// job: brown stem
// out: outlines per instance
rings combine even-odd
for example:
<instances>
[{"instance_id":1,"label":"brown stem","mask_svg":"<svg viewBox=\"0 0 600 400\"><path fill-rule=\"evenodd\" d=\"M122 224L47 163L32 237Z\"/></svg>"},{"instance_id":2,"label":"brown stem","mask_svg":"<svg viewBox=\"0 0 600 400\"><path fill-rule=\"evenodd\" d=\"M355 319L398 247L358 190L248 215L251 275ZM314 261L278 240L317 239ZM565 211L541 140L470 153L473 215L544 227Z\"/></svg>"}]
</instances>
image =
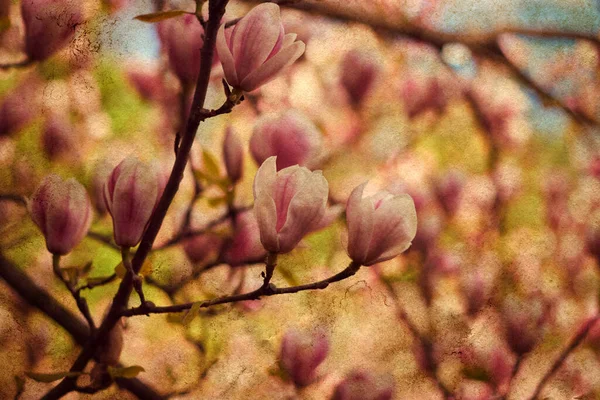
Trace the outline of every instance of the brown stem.
<instances>
[{"instance_id":1,"label":"brown stem","mask_svg":"<svg viewBox=\"0 0 600 400\"><path fill-rule=\"evenodd\" d=\"M24 68L29 66L33 64L35 62L34 61L27 59L17 62L4 64L0 64L0 70L3 70L17 68Z\"/></svg>"},{"instance_id":2,"label":"brown stem","mask_svg":"<svg viewBox=\"0 0 600 400\"><path fill-rule=\"evenodd\" d=\"M131 263L130 248L124 246L121 250L123 264L127 272L132 276L134 288L138 295L140 299L141 304L145 304L145 297L143 291L142 284L142 280L138 274L133 271L133 268Z\"/></svg>"},{"instance_id":3,"label":"brown stem","mask_svg":"<svg viewBox=\"0 0 600 400\"><path fill-rule=\"evenodd\" d=\"M67 331L79 345L85 345L89 337L89 328L80 318L64 307L47 292L32 281L30 277L0 254L0 277L27 303L31 306L36 308L46 315ZM116 380L117 384L121 387L129 391L141 399L159 400L164 398L151 388L144 384L136 378L132 379L120 379Z\"/></svg>"},{"instance_id":4,"label":"brown stem","mask_svg":"<svg viewBox=\"0 0 600 400\"><path fill-rule=\"evenodd\" d=\"M184 173L199 124L207 118L231 111L235 103L227 101L220 109L210 112L203 109L208 87L217 32L227 4L229 0L209 0L209 18L206 31L204 44L201 53L200 69L191 109L186 126L169 179L159 202L150 220L139 247L132 261L132 269L134 273L138 273L151 250L173 198L177 192ZM123 279L115 296L112 304L94 339L88 342L70 369L73 372L82 371L93 356L96 348L106 342L110 332L119 319L122 312L126 306L133 287L133 277L131 273L127 273ZM77 381L73 378L65 378L55 387L42 398L47 400L58 399L73 390Z\"/></svg>"},{"instance_id":5,"label":"brown stem","mask_svg":"<svg viewBox=\"0 0 600 400\"><path fill-rule=\"evenodd\" d=\"M548 371L544 375L536 387L534 392L530 399L533 400L537 400L541 392L546 384L550 379L558 370L563 364L571 353L583 342L589 332L600 318L600 313L586 323L576 336L572 339L568 346L564 349Z\"/></svg>"},{"instance_id":6,"label":"brown stem","mask_svg":"<svg viewBox=\"0 0 600 400\"><path fill-rule=\"evenodd\" d=\"M72 282L64 278L63 274L60 268L60 255L53 255L52 257L53 271L55 275L64 285L71 294L74 299L79 310L86 320L89 326L92 336L94 335L96 328L95 323L92 317L86 300L80 296L80 291L76 289Z\"/></svg>"},{"instance_id":7,"label":"brown stem","mask_svg":"<svg viewBox=\"0 0 600 400\"><path fill-rule=\"evenodd\" d=\"M278 288L268 282L256 290L243 294L222 297L201 302L199 308L205 308L223 304L252 300L257 300L261 298L275 295L296 293L308 290L319 290L327 288L331 283L338 282L354 275L360 269L360 265L356 264L353 261L346 269L324 280L308 284L282 288ZM172 313L176 313L190 309L196 302L161 307L148 304L139 307L129 309L120 314L125 317L140 315Z\"/></svg>"}]
</instances>

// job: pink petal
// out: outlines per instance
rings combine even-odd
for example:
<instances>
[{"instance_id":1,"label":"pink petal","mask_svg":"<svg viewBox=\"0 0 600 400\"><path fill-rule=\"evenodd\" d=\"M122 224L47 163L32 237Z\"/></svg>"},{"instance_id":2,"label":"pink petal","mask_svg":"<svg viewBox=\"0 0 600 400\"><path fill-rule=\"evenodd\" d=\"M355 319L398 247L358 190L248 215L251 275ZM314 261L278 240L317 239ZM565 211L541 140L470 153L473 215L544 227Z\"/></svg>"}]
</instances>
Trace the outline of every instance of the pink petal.
<instances>
[{"instance_id":1,"label":"pink petal","mask_svg":"<svg viewBox=\"0 0 600 400\"><path fill-rule=\"evenodd\" d=\"M304 52L305 48L305 43L298 41L283 49L276 55L252 71L249 75L242 78L240 85L241 89L248 92L252 91L275 78L277 74L297 60Z\"/></svg>"},{"instance_id":2,"label":"pink petal","mask_svg":"<svg viewBox=\"0 0 600 400\"><path fill-rule=\"evenodd\" d=\"M361 263L365 261L373 233L374 225L373 221L374 207L370 199L362 199L366 182L353 190L348 200L346 210L348 233L348 253L351 259Z\"/></svg>"},{"instance_id":3,"label":"pink petal","mask_svg":"<svg viewBox=\"0 0 600 400\"><path fill-rule=\"evenodd\" d=\"M226 80L232 86L236 86L239 84L237 74L235 68L235 63L228 42L226 35L225 24L222 24L218 32L217 37L216 47L217 53L222 65Z\"/></svg>"}]
</instances>

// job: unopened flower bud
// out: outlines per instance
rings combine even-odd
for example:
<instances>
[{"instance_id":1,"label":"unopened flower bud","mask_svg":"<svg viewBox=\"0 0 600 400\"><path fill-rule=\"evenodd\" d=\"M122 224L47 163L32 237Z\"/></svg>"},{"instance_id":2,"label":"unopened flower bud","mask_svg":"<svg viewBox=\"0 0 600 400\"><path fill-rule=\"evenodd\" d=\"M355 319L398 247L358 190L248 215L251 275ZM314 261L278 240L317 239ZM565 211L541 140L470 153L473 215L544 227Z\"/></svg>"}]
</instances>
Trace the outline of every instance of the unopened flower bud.
<instances>
[{"instance_id":1,"label":"unopened flower bud","mask_svg":"<svg viewBox=\"0 0 600 400\"><path fill-rule=\"evenodd\" d=\"M277 116L268 116L261 119L255 127L250 142L250 151L256 162L260 165L269 157L276 156L278 170L294 165L299 165L312 169L315 157L320 150L322 140L321 135L312 121L296 111L289 111Z\"/></svg>"},{"instance_id":2,"label":"unopened flower bud","mask_svg":"<svg viewBox=\"0 0 600 400\"><path fill-rule=\"evenodd\" d=\"M376 379L366 372L360 371L354 371L347 376L336 388L331 400L391 400L393 393L393 387L391 384L383 382L378 382Z\"/></svg>"},{"instance_id":3,"label":"unopened flower bud","mask_svg":"<svg viewBox=\"0 0 600 400\"><path fill-rule=\"evenodd\" d=\"M329 344L327 339L322 333L318 333L312 336L298 332L294 330L290 330L285 334L281 345L280 358L280 367L291 381L298 387L304 387L309 385L317 379L316 372L317 368L326 358L329 348Z\"/></svg>"},{"instance_id":4,"label":"unopened flower bud","mask_svg":"<svg viewBox=\"0 0 600 400\"><path fill-rule=\"evenodd\" d=\"M237 182L243 177L243 158L244 152L242 142L230 126L226 130L225 137L223 143L223 157L228 177L233 184Z\"/></svg>"},{"instance_id":5,"label":"unopened flower bud","mask_svg":"<svg viewBox=\"0 0 600 400\"><path fill-rule=\"evenodd\" d=\"M32 220L40 229L45 237L47 250L56 255L64 255L70 252L86 235L90 226L92 218L91 204L84 187L73 178L64 181L56 175L49 175L42 182L28 203L28 207Z\"/></svg>"},{"instance_id":6,"label":"unopened flower bud","mask_svg":"<svg viewBox=\"0 0 600 400\"><path fill-rule=\"evenodd\" d=\"M222 65L226 80L232 87L246 92L250 92L274 79L282 70L297 60L304 53L305 45L302 41L296 41L296 33L285 34L281 20L279 5L266 3L255 7L235 25L234 29L225 29L225 24L222 25L217 35L216 49Z\"/></svg>"},{"instance_id":7,"label":"unopened flower bud","mask_svg":"<svg viewBox=\"0 0 600 400\"><path fill-rule=\"evenodd\" d=\"M503 309L503 315L505 323L506 339L513 352L519 355L525 354L531 351L541 338L543 325L547 317L545 308L541 300L537 298L524 300L520 300L514 296L509 296L506 300Z\"/></svg>"},{"instance_id":8,"label":"unopened flower bud","mask_svg":"<svg viewBox=\"0 0 600 400\"><path fill-rule=\"evenodd\" d=\"M219 250L221 245L222 239L214 234L203 234L201 235L196 235L188 239L183 242L183 249L190 260L194 263L202 263L215 255Z\"/></svg>"},{"instance_id":9,"label":"unopened flower bud","mask_svg":"<svg viewBox=\"0 0 600 400\"><path fill-rule=\"evenodd\" d=\"M23 20L25 29L25 51L29 59L35 61L43 61L62 48L73 38L76 27L83 22L82 6L83 2L72 0L23 0L21 3Z\"/></svg>"},{"instance_id":10,"label":"unopened flower bud","mask_svg":"<svg viewBox=\"0 0 600 400\"><path fill-rule=\"evenodd\" d=\"M114 238L117 245L124 247L132 247L138 244L162 193L161 178L158 171L155 167L144 163L133 157L129 157L122 161L112 172L104 186L104 198L106 207L113 219Z\"/></svg>"},{"instance_id":11,"label":"unopened flower bud","mask_svg":"<svg viewBox=\"0 0 600 400\"><path fill-rule=\"evenodd\" d=\"M375 61L369 54L356 50L347 52L342 61L341 76L341 84L345 89L349 96L350 100L353 105L358 105L362 103L366 95L368 94L372 87L378 72L378 67Z\"/></svg>"},{"instance_id":12,"label":"unopened flower bud","mask_svg":"<svg viewBox=\"0 0 600 400\"><path fill-rule=\"evenodd\" d=\"M259 227L261 242L266 250L277 253L286 253L294 249L305 235L319 226L325 213L328 196L328 183L320 171L312 172L306 168L297 166L289 167L276 172L276 157L270 157L261 166L257 172L254 182L254 208Z\"/></svg>"},{"instance_id":13,"label":"unopened flower bud","mask_svg":"<svg viewBox=\"0 0 600 400\"><path fill-rule=\"evenodd\" d=\"M452 170L446 173L437 183L435 188L438 200L448 215L453 215L459 207L460 197L466 181L465 176L460 171Z\"/></svg>"},{"instance_id":14,"label":"unopened flower bud","mask_svg":"<svg viewBox=\"0 0 600 400\"><path fill-rule=\"evenodd\" d=\"M72 153L76 150L75 135L74 129L67 116L52 114L47 120L42 135L42 142L44 150L50 160L54 160L68 155Z\"/></svg>"},{"instance_id":15,"label":"unopened flower bud","mask_svg":"<svg viewBox=\"0 0 600 400\"><path fill-rule=\"evenodd\" d=\"M348 229L348 239L347 248L348 254L354 262L367 266L388 260L407 250L415 236L417 227L417 216L414 203L411 197L405 194L395 196L386 191L381 191L370 197L362 198L366 183L354 189L347 202L346 213Z\"/></svg>"},{"instance_id":16,"label":"unopened flower bud","mask_svg":"<svg viewBox=\"0 0 600 400\"><path fill-rule=\"evenodd\" d=\"M175 18L171 18L163 21L158 25L158 31L161 42L168 55L169 63L173 71L184 85L189 85L195 83L199 70L201 57L200 53L203 46L203 40L204 30L195 15L186 14Z\"/></svg>"}]
</instances>

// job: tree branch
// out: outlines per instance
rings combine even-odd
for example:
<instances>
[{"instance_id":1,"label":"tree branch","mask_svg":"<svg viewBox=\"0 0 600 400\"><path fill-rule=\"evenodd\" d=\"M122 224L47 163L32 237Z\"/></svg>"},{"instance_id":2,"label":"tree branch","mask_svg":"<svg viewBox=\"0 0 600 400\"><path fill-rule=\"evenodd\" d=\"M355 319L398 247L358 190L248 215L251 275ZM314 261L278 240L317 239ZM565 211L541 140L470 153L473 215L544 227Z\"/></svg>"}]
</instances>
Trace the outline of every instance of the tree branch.
<instances>
[{"instance_id":1,"label":"tree branch","mask_svg":"<svg viewBox=\"0 0 600 400\"><path fill-rule=\"evenodd\" d=\"M199 308L205 308L223 304L252 300L257 300L261 298L275 295L296 293L308 290L321 290L326 288L332 283L340 281L352 276L360 269L360 265L356 264L353 261L346 269L324 280L308 284L282 288L277 288L265 278L265 282L261 287L254 291L242 294L222 297L201 302ZM129 309L123 312L120 316L129 317L139 315L171 313L180 312L191 309L197 302L188 303L170 306L154 306L150 304L146 304L139 307Z\"/></svg>"}]
</instances>

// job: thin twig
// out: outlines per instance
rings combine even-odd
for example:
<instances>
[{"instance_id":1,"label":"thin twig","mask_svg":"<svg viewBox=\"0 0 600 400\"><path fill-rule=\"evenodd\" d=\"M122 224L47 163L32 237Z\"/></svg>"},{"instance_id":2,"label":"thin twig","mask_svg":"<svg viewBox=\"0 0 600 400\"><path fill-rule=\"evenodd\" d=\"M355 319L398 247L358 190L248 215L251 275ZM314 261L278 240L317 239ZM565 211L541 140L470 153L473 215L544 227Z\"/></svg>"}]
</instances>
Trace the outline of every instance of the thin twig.
<instances>
[{"instance_id":1,"label":"thin twig","mask_svg":"<svg viewBox=\"0 0 600 400\"><path fill-rule=\"evenodd\" d=\"M27 59L26 59L19 62L0 64L0 70L4 70L11 69L15 68L15 69L28 67L34 63L34 61Z\"/></svg>"},{"instance_id":2,"label":"thin twig","mask_svg":"<svg viewBox=\"0 0 600 400\"><path fill-rule=\"evenodd\" d=\"M348 267L339 273L324 280L308 284L282 288L276 288L273 284L268 282L266 278L262 286L256 290L243 294L222 297L201 302L199 308L205 308L223 304L252 300L257 300L263 297L285 294L297 293L302 291L313 290L321 290L326 288L332 283L337 282L352 276L359 270L360 265L351 262ZM169 306L155 306L148 304L135 308L128 309L121 314L121 316L128 317L139 315L171 313L175 313L187 310L198 303L196 302L182 304Z\"/></svg>"},{"instance_id":3,"label":"thin twig","mask_svg":"<svg viewBox=\"0 0 600 400\"><path fill-rule=\"evenodd\" d=\"M548 371L544 375L538 384L533 394L530 399L535 400L538 398L546 384L550 379L558 370L563 364L571 353L583 342L589 332L600 319L600 313L587 322L579 332L571 341L565 349L564 349Z\"/></svg>"},{"instance_id":4,"label":"thin twig","mask_svg":"<svg viewBox=\"0 0 600 400\"><path fill-rule=\"evenodd\" d=\"M94 336L96 328L95 323L92 317L86 300L80 295L80 291L75 288L74 284L63 276L63 272L60 267L60 256L56 255L53 255L52 260L53 267L53 271L55 275L64 285L71 294L74 299L79 310L86 320L90 328L91 335Z\"/></svg>"}]
</instances>

